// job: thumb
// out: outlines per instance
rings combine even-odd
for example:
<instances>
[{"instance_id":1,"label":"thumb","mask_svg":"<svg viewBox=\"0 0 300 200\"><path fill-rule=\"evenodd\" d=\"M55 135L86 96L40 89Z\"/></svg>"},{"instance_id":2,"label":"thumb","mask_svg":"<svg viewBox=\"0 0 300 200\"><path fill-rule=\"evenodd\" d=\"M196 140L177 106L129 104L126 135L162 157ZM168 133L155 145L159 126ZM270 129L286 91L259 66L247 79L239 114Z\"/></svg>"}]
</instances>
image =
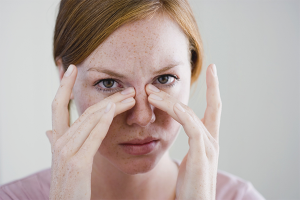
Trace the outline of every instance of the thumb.
<instances>
[{"instance_id":1,"label":"thumb","mask_svg":"<svg viewBox=\"0 0 300 200\"><path fill-rule=\"evenodd\" d=\"M53 134L52 130L48 130L47 132L46 130L46 134L48 138L51 145L52 145L52 141L53 137L52 138Z\"/></svg>"}]
</instances>

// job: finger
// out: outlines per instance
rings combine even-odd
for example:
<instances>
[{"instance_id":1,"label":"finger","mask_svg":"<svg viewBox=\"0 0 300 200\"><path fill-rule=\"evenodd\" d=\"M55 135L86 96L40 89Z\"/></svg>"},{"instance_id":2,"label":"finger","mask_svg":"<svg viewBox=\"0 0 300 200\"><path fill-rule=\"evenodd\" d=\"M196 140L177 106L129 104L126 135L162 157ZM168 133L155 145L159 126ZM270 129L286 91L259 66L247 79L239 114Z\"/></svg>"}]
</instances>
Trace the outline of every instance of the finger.
<instances>
[{"instance_id":1,"label":"finger","mask_svg":"<svg viewBox=\"0 0 300 200\"><path fill-rule=\"evenodd\" d=\"M68 106L73 87L76 79L77 74L77 70L75 66L76 65L70 65L68 69L65 73L61 81L60 86L58 90L52 103L52 117L53 139L54 142L62 135L68 130L69 126L69 115Z\"/></svg>"},{"instance_id":2,"label":"finger","mask_svg":"<svg viewBox=\"0 0 300 200\"><path fill-rule=\"evenodd\" d=\"M114 94L110 96L91 106L87 109L85 111L72 125L68 131L61 137L58 145L62 147L70 140L76 131L82 124L91 114L103 109L107 106L109 102L115 103L116 105L116 110L114 114L115 116L132 108L135 104L135 99L132 97L135 95L135 91L132 87L122 91L125 93L119 92Z\"/></svg>"},{"instance_id":3,"label":"finger","mask_svg":"<svg viewBox=\"0 0 300 200\"><path fill-rule=\"evenodd\" d=\"M106 105L110 102L115 103L116 105L116 110L114 113L114 117L119 114L131 108L135 105L135 99L133 98L135 95L135 91L133 87L131 87L121 92L116 93L104 99L100 102L90 107L87 113L88 114L102 108L106 107Z\"/></svg>"},{"instance_id":4,"label":"finger","mask_svg":"<svg viewBox=\"0 0 300 200\"><path fill-rule=\"evenodd\" d=\"M148 100L150 104L159 109L167 113L178 122L181 123L180 119L177 116L174 111L174 107L175 103L179 102L179 101L175 99L168 94L161 90L160 90L151 84L148 84L146 87L146 91L149 96L148 95Z\"/></svg>"},{"instance_id":5,"label":"finger","mask_svg":"<svg viewBox=\"0 0 300 200\"><path fill-rule=\"evenodd\" d=\"M197 162L200 160L198 159L203 160L206 156L205 146L203 134L205 134L203 130L200 129L197 123L189 113L180 106L180 104L176 103L174 107L174 111L178 117L185 131L189 138L189 143L190 147L189 154L189 160L190 158L193 162Z\"/></svg>"},{"instance_id":6,"label":"finger","mask_svg":"<svg viewBox=\"0 0 300 200\"><path fill-rule=\"evenodd\" d=\"M178 117L175 113L174 111L174 107L177 103L186 111L187 111L197 124L202 123L202 122L194 112L186 105L185 105L173 97L163 91L161 91L157 88L150 84L146 86L147 95L148 94L149 95L148 100L152 105L166 112L171 116L177 121L182 124ZM205 134L206 134L209 140L215 140L210 134L210 133L205 131L204 135ZM187 136L192 137L192 134Z\"/></svg>"},{"instance_id":7,"label":"finger","mask_svg":"<svg viewBox=\"0 0 300 200\"><path fill-rule=\"evenodd\" d=\"M89 115L89 116L74 133L71 138L67 143L65 148L71 151L67 154L72 155L73 155L78 151L89 136L91 132L97 125L98 124L102 122L106 122L105 115L104 115L106 110L111 109L112 106L114 106L113 110L115 110L116 104L113 102L109 102L106 107ZM128 103L127 108L128 109L133 106L129 106L134 101L132 101ZM119 103L118 106L124 107L124 103ZM115 114L115 111L113 113L113 118ZM118 108L120 109L118 110L122 109L124 108ZM105 130L105 129L106 128L102 129Z\"/></svg>"},{"instance_id":8,"label":"finger","mask_svg":"<svg viewBox=\"0 0 300 200\"><path fill-rule=\"evenodd\" d=\"M175 114L174 109L175 104L178 103L183 107L183 109L187 111L192 117L195 121L200 122L202 121L198 118L198 117L193 111L193 110L176 99L165 92L160 90L154 86L150 84L146 86L146 91L148 95L149 95L148 100L150 103L152 105L166 112L173 118L178 122L182 124L177 115ZM155 89L150 89L153 88Z\"/></svg>"},{"instance_id":9,"label":"finger","mask_svg":"<svg viewBox=\"0 0 300 200\"><path fill-rule=\"evenodd\" d=\"M214 64L210 64L208 68L206 74L207 91L206 95L207 101L207 107L205 111L204 118L204 124L207 129L212 136L216 139L218 140L219 136L219 131L221 114L222 106L221 97L220 99L219 83L217 75L217 72Z\"/></svg>"},{"instance_id":10,"label":"finger","mask_svg":"<svg viewBox=\"0 0 300 200\"><path fill-rule=\"evenodd\" d=\"M105 137L113 120L116 107L116 104L113 103L109 111L103 114L96 126L89 135L88 137L80 149L77 154L80 157L86 157L92 161L103 140Z\"/></svg>"},{"instance_id":11,"label":"finger","mask_svg":"<svg viewBox=\"0 0 300 200\"><path fill-rule=\"evenodd\" d=\"M72 137L66 144L63 148L63 151L67 151L63 153L63 155L69 157L75 155L84 143L89 135L99 122L105 111L106 108L107 109L111 109L111 106L114 104L111 102L109 102L105 109L98 110L98 111L95 112L89 115L89 116L80 126L75 132Z\"/></svg>"},{"instance_id":12,"label":"finger","mask_svg":"<svg viewBox=\"0 0 300 200\"><path fill-rule=\"evenodd\" d=\"M205 146L205 150L207 158L213 158L213 156L217 155L216 152L217 154L216 150L218 150L218 141L214 138L211 135L201 120L199 120L197 124L199 128L200 131L204 133L203 135Z\"/></svg>"}]
</instances>

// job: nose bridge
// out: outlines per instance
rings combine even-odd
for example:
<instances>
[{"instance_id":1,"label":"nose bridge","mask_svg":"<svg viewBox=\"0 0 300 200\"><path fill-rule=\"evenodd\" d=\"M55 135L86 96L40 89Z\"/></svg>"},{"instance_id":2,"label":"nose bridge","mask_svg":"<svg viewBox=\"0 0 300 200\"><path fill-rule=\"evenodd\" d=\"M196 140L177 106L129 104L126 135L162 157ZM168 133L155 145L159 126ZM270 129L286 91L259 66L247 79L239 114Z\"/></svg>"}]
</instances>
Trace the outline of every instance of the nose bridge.
<instances>
[{"instance_id":1,"label":"nose bridge","mask_svg":"<svg viewBox=\"0 0 300 200\"><path fill-rule=\"evenodd\" d=\"M151 121L155 118L153 110L155 108L149 103L148 98L148 96L145 90L145 87L140 87L142 88L136 88L136 94L134 98L135 98L136 102L135 106L128 111L129 113L127 117L127 123L130 125L136 124L143 127L147 126Z\"/></svg>"}]
</instances>

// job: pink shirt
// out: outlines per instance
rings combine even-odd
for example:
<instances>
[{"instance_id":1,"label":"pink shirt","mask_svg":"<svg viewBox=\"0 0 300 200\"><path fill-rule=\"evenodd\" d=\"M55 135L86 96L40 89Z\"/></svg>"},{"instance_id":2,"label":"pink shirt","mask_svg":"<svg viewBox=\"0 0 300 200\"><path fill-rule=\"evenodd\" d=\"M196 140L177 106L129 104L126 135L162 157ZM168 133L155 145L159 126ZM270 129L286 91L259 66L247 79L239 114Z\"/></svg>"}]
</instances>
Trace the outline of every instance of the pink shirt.
<instances>
[{"instance_id":1,"label":"pink shirt","mask_svg":"<svg viewBox=\"0 0 300 200\"><path fill-rule=\"evenodd\" d=\"M26 177L1 186L0 189L0 200L48 200L49 193L50 189L51 173L51 169L49 168ZM216 200L265 200L265 198L255 189L251 183L229 173L222 171L218 170L217 179L217 183Z\"/></svg>"}]
</instances>

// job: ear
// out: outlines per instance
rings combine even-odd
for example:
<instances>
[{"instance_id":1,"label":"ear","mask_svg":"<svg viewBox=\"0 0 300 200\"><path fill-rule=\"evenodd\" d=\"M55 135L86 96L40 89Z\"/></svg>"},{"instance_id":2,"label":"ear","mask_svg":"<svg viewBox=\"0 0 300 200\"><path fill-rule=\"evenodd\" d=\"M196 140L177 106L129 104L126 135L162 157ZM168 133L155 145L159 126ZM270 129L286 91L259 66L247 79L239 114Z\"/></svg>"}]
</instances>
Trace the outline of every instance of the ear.
<instances>
[{"instance_id":1,"label":"ear","mask_svg":"<svg viewBox=\"0 0 300 200\"><path fill-rule=\"evenodd\" d=\"M58 67L59 73L59 75L60 83L64 75L65 71L64 67L63 66L62 59L61 58L57 58L56 61L56 63ZM72 91L70 98L70 99L74 99L74 96Z\"/></svg>"}]
</instances>

